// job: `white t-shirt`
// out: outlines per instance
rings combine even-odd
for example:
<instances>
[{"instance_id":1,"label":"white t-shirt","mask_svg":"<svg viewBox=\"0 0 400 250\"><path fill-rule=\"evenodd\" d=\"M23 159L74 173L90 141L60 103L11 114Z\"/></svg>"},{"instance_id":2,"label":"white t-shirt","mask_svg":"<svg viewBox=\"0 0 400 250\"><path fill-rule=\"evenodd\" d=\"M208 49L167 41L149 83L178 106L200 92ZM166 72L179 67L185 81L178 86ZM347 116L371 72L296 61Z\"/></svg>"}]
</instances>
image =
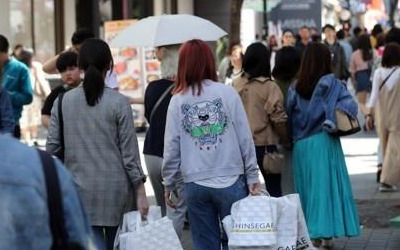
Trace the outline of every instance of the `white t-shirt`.
<instances>
[{"instance_id":1,"label":"white t-shirt","mask_svg":"<svg viewBox=\"0 0 400 250\"><path fill-rule=\"evenodd\" d=\"M211 188L226 188L231 186L236 182L239 177L238 175L234 175L232 176L216 177L199 181L194 182L199 185Z\"/></svg>"},{"instance_id":2,"label":"white t-shirt","mask_svg":"<svg viewBox=\"0 0 400 250\"><path fill-rule=\"evenodd\" d=\"M110 71L108 71L105 78L105 82L106 86L113 89L118 88L118 84L117 77L115 73L116 72Z\"/></svg>"},{"instance_id":3,"label":"white t-shirt","mask_svg":"<svg viewBox=\"0 0 400 250\"><path fill-rule=\"evenodd\" d=\"M375 106L377 101L379 97L380 91L379 89L382 83L389 75L393 70L393 72L391 76L390 76L383 87L384 88L391 91L396 84L400 84L400 68L398 67L387 68L381 67L376 70L373 77L372 89L370 99L367 105L367 107L372 108Z\"/></svg>"}]
</instances>

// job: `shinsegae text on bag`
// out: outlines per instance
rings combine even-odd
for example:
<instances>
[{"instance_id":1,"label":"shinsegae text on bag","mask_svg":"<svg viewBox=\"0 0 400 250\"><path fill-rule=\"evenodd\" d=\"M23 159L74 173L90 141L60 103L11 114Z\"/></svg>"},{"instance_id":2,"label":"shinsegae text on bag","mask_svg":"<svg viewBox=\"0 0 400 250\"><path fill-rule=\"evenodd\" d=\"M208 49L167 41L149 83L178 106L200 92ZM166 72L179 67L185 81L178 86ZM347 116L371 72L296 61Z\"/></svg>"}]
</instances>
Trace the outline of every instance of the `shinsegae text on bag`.
<instances>
[{"instance_id":1,"label":"shinsegae text on bag","mask_svg":"<svg viewBox=\"0 0 400 250\"><path fill-rule=\"evenodd\" d=\"M232 232L239 233L249 233L249 232L253 233L272 232L276 232L277 230L277 228L275 224L273 223L254 223L252 222L248 223L240 222L236 222L238 223L234 223L234 228L233 226Z\"/></svg>"}]
</instances>

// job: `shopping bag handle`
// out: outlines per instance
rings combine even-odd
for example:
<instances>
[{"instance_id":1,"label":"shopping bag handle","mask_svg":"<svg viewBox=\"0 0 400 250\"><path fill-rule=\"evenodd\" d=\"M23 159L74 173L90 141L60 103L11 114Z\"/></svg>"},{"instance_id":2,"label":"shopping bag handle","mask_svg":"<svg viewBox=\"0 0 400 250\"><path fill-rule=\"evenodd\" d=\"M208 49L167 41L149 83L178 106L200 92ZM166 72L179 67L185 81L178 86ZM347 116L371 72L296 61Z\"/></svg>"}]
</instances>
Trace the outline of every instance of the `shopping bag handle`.
<instances>
[{"instance_id":1,"label":"shopping bag handle","mask_svg":"<svg viewBox=\"0 0 400 250\"><path fill-rule=\"evenodd\" d=\"M254 194L256 195L249 194L249 196L269 196L270 197L271 196L267 190L265 189L261 189L259 194Z\"/></svg>"}]
</instances>

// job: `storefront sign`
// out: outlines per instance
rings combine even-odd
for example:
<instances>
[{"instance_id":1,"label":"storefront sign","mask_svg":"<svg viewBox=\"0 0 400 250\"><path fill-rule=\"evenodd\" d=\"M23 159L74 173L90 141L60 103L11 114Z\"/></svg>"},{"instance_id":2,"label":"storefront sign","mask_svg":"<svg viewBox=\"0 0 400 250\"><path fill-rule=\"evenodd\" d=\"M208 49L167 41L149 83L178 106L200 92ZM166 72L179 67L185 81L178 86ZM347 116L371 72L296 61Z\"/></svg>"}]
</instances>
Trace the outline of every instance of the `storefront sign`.
<instances>
[{"instance_id":1,"label":"storefront sign","mask_svg":"<svg viewBox=\"0 0 400 250\"><path fill-rule=\"evenodd\" d=\"M280 30L289 29L297 32L302 26L306 26L310 28L316 27L319 31L321 28L321 13L322 11L321 0L281 0L276 7L271 10L269 18L270 24L270 29L276 30Z\"/></svg>"}]
</instances>

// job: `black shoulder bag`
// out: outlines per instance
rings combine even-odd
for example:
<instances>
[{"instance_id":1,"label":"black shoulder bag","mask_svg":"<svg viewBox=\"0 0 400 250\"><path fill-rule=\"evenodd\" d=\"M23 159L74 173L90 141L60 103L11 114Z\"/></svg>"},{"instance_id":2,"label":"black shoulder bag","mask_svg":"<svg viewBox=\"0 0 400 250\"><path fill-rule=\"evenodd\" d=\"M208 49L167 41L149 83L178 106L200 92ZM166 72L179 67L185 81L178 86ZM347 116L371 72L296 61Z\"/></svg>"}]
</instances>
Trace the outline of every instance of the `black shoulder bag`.
<instances>
[{"instance_id":1,"label":"black shoulder bag","mask_svg":"<svg viewBox=\"0 0 400 250\"><path fill-rule=\"evenodd\" d=\"M156 110L159 106L161 103L172 89L173 89L175 85L174 84L170 84L172 85L168 87L163 93L154 106L152 110L150 115L150 119L149 123L151 123L152 119L152 117L153 117Z\"/></svg>"}]
</instances>

